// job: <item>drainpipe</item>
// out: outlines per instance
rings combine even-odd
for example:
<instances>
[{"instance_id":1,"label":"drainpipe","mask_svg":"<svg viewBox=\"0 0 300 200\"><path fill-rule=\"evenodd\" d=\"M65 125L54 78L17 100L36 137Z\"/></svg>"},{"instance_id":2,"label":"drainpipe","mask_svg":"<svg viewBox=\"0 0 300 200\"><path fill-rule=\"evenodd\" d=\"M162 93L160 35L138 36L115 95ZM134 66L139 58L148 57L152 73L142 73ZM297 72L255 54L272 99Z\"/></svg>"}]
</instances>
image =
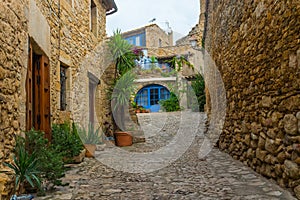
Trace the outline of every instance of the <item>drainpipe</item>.
<instances>
[{"instance_id":1,"label":"drainpipe","mask_svg":"<svg viewBox=\"0 0 300 200\"><path fill-rule=\"evenodd\" d=\"M118 11L118 9L114 0L106 0L106 1L104 0L103 2L106 2L107 6L109 10L106 10L106 16L113 14Z\"/></svg>"}]
</instances>

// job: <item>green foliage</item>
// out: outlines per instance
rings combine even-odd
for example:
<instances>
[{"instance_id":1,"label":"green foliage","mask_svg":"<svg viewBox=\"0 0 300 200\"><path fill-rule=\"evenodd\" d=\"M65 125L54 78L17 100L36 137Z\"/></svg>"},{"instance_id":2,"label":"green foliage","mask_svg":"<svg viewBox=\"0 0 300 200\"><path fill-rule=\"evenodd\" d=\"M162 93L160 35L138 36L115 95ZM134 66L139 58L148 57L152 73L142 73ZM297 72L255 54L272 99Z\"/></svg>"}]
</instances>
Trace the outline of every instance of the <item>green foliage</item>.
<instances>
[{"instance_id":1,"label":"green foliage","mask_svg":"<svg viewBox=\"0 0 300 200\"><path fill-rule=\"evenodd\" d=\"M25 133L26 134L26 138L27 148L30 152L34 152L39 161L39 169L41 172L41 177L43 180L47 180L48 184L52 187L56 185L61 185L61 180L59 180L60 178L64 176L65 171L64 166L62 152L58 151L55 145L56 144L48 144L48 140L44 137L44 133L40 131L37 131L33 129Z\"/></svg>"},{"instance_id":2,"label":"green foliage","mask_svg":"<svg viewBox=\"0 0 300 200\"><path fill-rule=\"evenodd\" d=\"M167 112L179 111L181 109L179 103L179 101L175 93L171 92L170 93L170 98L165 100L160 100L159 103L166 111Z\"/></svg>"},{"instance_id":3,"label":"green foliage","mask_svg":"<svg viewBox=\"0 0 300 200\"><path fill-rule=\"evenodd\" d=\"M138 106L136 102L132 101L131 105L133 109L134 108L137 108Z\"/></svg>"},{"instance_id":4,"label":"green foliage","mask_svg":"<svg viewBox=\"0 0 300 200\"><path fill-rule=\"evenodd\" d=\"M16 143L15 154L13 159L14 163L5 163L3 164L12 169L16 177L15 182L15 192L19 193L23 190L25 182L27 182L33 187L37 186L37 187L41 188L41 181L40 177L39 164L40 162L36 156L35 152L31 154L25 149L25 139L21 137L17 137L16 139Z\"/></svg>"},{"instance_id":5,"label":"green foliage","mask_svg":"<svg viewBox=\"0 0 300 200\"><path fill-rule=\"evenodd\" d=\"M130 71L121 76L120 78L116 83L111 98L112 102L114 111L117 111L119 116L116 116L120 119L116 119L120 122L118 125L121 130L124 130L125 124L125 115L124 106L128 105L130 101L131 96L134 92L135 86L134 87L135 74Z\"/></svg>"},{"instance_id":6,"label":"green foliage","mask_svg":"<svg viewBox=\"0 0 300 200\"><path fill-rule=\"evenodd\" d=\"M203 78L199 73L197 76L196 74L196 79L192 81L191 82L191 86L195 94L197 99L195 100L198 102L190 103L193 105L191 106L193 111L198 111L203 112L204 110L204 105L206 104L205 87L205 83Z\"/></svg>"},{"instance_id":7,"label":"green foliage","mask_svg":"<svg viewBox=\"0 0 300 200\"><path fill-rule=\"evenodd\" d=\"M131 94L133 94L135 88L134 86L135 74L131 73L132 72L128 72L122 76L117 82L114 88L114 90L112 94L112 100L114 101L115 107L114 105L114 110L115 110L119 107L120 107L124 106L128 104L131 96Z\"/></svg>"},{"instance_id":8,"label":"green foliage","mask_svg":"<svg viewBox=\"0 0 300 200\"><path fill-rule=\"evenodd\" d=\"M71 130L70 124L66 123L62 124L54 124L52 127L52 144L55 149L55 151L60 152L65 159L67 159L67 162L71 160L74 156L76 156L80 154L81 150L83 150L83 145L78 134L78 132L75 125L72 125L72 129Z\"/></svg>"},{"instance_id":9,"label":"green foliage","mask_svg":"<svg viewBox=\"0 0 300 200\"><path fill-rule=\"evenodd\" d=\"M174 57L170 60L167 62L171 64L177 72L181 71L182 67L185 65L190 68L194 70L194 68L193 64L191 64L184 56L180 56L178 57Z\"/></svg>"},{"instance_id":10,"label":"green foliage","mask_svg":"<svg viewBox=\"0 0 300 200\"><path fill-rule=\"evenodd\" d=\"M102 139L100 133L99 135L100 127L95 130L93 124L90 123L88 127L88 131L86 132L87 131L83 128L77 127L78 133L81 139L84 144L100 144Z\"/></svg>"},{"instance_id":11,"label":"green foliage","mask_svg":"<svg viewBox=\"0 0 300 200\"><path fill-rule=\"evenodd\" d=\"M135 54L133 50L133 46L126 41L122 36L121 32L118 28L113 34L113 35L108 42L108 44L109 50L112 56L112 58L116 63L116 72L115 72L117 75L117 70L121 76L131 69L135 66L135 62L133 61L139 56Z\"/></svg>"}]
</instances>

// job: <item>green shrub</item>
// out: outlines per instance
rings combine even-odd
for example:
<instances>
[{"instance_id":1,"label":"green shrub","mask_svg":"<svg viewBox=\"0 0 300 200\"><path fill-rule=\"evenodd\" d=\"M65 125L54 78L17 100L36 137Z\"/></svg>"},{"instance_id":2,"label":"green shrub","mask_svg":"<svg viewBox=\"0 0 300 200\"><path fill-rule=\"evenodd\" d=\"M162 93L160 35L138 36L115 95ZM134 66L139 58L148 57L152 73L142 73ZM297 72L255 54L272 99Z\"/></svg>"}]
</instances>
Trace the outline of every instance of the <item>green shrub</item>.
<instances>
[{"instance_id":1,"label":"green shrub","mask_svg":"<svg viewBox=\"0 0 300 200\"><path fill-rule=\"evenodd\" d=\"M73 122L72 127L71 129L70 124L66 123L62 124L54 124L52 127L52 145L55 151L57 152L61 152L61 153L64 158L66 162L68 162L72 161L73 157L74 157L80 154L80 153L83 149L83 145L78 135L78 131L74 123Z\"/></svg>"},{"instance_id":2,"label":"green shrub","mask_svg":"<svg viewBox=\"0 0 300 200\"><path fill-rule=\"evenodd\" d=\"M192 103L191 109L194 111L198 111L203 112L204 110L204 105L206 104L205 87L205 83L203 78L199 73L197 76L196 74L196 79L191 82L191 86L196 96L197 100L197 102L192 102L191 105ZM197 109L197 105L199 106Z\"/></svg>"},{"instance_id":3,"label":"green shrub","mask_svg":"<svg viewBox=\"0 0 300 200\"><path fill-rule=\"evenodd\" d=\"M65 172L62 153L56 150L56 146L52 144L50 145L45 137L43 132L34 130L33 129L25 133L26 134L26 138L27 148L30 153L34 153L39 161L39 165L38 169L41 173L41 178L47 182L49 186L53 187L57 185L61 185L61 181L60 178L64 176Z\"/></svg>"},{"instance_id":4,"label":"green shrub","mask_svg":"<svg viewBox=\"0 0 300 200\"><path fill-rule=\"evenodd\" d=\"M16 141L15 154L13 158L13 163L4 163L6 166L13 170L13 174L14 173L16 177L15 182L14 191L16 194L20 194L24 188L26 182L30 184L32 187L36 186L41 189L41 180L40 175L41 173L39 169L40 162L41 162L36 155L36 151L31 154L26 150L25 146L25 139L19 136L17 136Z\"/></svg>"},{"instance_id":5,"label":"green shrub","mask_svg":"<svg viewBox=\"0 0 300 200\"><path fill-rule=\"evenodd\" d=\"M179 111L181 108L180 109L179 101L175 93L171 92L170 93L170 98L166 100L160 100L159 103L166 111L167 112Z\"/></svg>"}]
</instances>

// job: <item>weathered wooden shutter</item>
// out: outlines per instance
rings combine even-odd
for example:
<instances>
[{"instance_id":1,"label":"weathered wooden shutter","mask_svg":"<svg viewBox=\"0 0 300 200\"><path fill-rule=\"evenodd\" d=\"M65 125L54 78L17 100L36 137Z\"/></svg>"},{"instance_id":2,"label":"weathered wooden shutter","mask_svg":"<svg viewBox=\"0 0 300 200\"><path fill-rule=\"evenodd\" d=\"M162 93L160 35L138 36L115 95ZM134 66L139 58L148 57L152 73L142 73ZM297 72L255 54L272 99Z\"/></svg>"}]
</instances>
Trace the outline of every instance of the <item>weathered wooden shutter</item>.
<instances>
[{"instance_id":1,"label":"weathered wooden shutter","mask_svg":"<svg viewBox=\"0 0 300 200\"><path fill-rule=\"evenodd\" d=\"M40 106L40 129L44 131L45 133L46 139L47 137L50 142L51 138L51 133L50 116L51 118L50 111L50 70L49 61L47 57L42 55L40 58L40 92L39 90L40 96L40 101L41 105Z\"/></svg>"},{"instance_id":2,"label":"weathered wooden shutter","mask_svg":"<svg viewBox=\"0 0 300 200\"><path fill-rule=\"evenodd\" d=\"M33 126L33 120L32 122L33 116L33 93L32 95L33 87L33 77L32 79L33 70L32 72L33 64L32 66L33 60L33 55L32 46L33 45L29 44L29 51L27 71L26 82L26 86L25 84L26 90L26 130L30 130Z\"/></svg>"}]
</instances>

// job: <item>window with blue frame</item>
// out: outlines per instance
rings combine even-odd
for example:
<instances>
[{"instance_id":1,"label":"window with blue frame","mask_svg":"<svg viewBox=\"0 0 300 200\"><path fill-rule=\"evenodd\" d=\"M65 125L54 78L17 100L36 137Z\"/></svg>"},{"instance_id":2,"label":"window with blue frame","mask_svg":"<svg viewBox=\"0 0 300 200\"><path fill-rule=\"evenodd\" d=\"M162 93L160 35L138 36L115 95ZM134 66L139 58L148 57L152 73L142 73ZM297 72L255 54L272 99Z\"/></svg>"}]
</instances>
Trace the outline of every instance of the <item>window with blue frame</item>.
<instances>
[{"instance_id":1,"label":"window with blue frame","mask_svg":"<svg viewBox=\"0 0 300 200\"><path fill-rule=\"evenodd\" d=\"M136 96L135 101L137 104L138 105L142 106L147 109L150 109L152 113L153 112L157 112L159 109L159 101L162 100L168 99L170 98L170 94L169 90L165 87L160 85L150 85L143 88L138 92Z\"/></svg>"},{"instance_id":2,"label":"window with blue frame","mask_svg":"<svg viewBox=\"0 0 300 200\"><path fill-rule=\"evenodd\" d=\"M132 36L124 38L126 40L131 44L135 46L146 46L146 44L145 33L142 33Z\"/></svg>"}]
</instances>

